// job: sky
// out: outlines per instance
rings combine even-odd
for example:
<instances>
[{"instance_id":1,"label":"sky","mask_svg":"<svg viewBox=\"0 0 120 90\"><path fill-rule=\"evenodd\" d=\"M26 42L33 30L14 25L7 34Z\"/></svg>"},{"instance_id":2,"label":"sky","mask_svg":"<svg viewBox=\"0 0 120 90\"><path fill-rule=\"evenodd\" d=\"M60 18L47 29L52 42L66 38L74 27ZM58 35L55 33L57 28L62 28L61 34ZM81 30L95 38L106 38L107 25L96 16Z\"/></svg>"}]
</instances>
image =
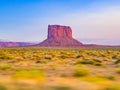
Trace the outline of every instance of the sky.
<instances>
[{"instance_id":1,"label":"sky","mask_svg":"<svg viewBox=\"0 0 120 90\"><path fill-rule=\"evenodd\" d=\"M85 44L91 44L112 45L120 45L120 0L0 0L0 39L13 41L28 42L40 42L47 38L47 34L48 24L53 25L53 24L69 26L72 28L73 36L76 39L84 43Z\"/></svg>"}]
</instances>

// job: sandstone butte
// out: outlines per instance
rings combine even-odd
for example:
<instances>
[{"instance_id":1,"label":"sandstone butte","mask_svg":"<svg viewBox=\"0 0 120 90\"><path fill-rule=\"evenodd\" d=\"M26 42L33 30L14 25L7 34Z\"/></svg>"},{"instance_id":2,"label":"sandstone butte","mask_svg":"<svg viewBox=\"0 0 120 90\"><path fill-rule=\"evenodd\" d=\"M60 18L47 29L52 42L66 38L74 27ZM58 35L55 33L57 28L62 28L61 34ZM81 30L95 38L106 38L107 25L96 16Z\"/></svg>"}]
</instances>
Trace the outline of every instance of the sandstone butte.
<instances>
[{"instance_id":1,"label":"sandstone butte","mask_svg":"<svg viewBox=\"0 0 120 90\"><path fill-rule=\"evenodd\" d=\"M84 45L82 43L76 40L72 37L72 28L71 30L70 26L66 26L56 25L48 25L48 32L47 39L42 42L36 45L39 46L46 46L44 47L48 46L52 47L51 46L55 47L54 46L60 47L59 46L65 47L70 46L70 47L73 46L79 46Z\"/></svg>"}]
</instances>

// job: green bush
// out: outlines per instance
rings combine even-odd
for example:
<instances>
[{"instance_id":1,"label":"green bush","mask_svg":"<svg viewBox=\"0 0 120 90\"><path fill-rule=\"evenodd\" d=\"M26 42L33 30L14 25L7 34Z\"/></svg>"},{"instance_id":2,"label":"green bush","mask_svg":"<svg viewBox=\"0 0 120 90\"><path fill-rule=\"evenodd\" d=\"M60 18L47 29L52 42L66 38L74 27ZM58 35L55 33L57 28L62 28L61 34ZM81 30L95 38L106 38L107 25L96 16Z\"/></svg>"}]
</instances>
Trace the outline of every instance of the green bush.
<instances>
[{"instance_id":1,"label":"green bush","mask_svg":"<svg viewBox=\"0 0 120 90\"><path fill-rule=\"evenodd\" d=\"M115 80L115 77L113 76L103 76L103 78L110 80Z\"/></svg>"},{"instance_id":2,"label":"green bush","mask_svg":"<svg viewBox=\"0 0 120 90\"><path fill-rule=\"evenodd\" d=\"M77 63L78 64L91 64L95 63L91 60L82 60Z\"/></svg>"},{"instance_id":3,"label":"green bush","mask_svg":"<svg viewBox=\"0 0 120 90\"><path fill-rule=\"evenodd\" d=\"M102 63L98 62L94 62L94 65L97 66L102 66Z\"/></svg>"},{"instance_id":4,"label":"green bush","mask_svg":"<svg viewBox=\"0 0 120 90\"><path fill-rule=\"evenodd\" d=\"M1 85L0 86L0 90L7 90L7 88L5 86Z\"/></svg>"},{"instance_id":5,"label":"green bush","mask_svg":"<svg viewBox=\"0 0 120 90\"><path fill-rule=\"evenodd\" d=\"M3 64L1 65L0 66L0 70L4 70L11 69L11 66L7 64Z\"/></svg>"},{"instance_id":6,"label":"green bush","mask_svg":"<svg viewBox=\"0 0 120 90\"><path fill-rule=\"evenodd\" d=\"M104 89L102 90L120 90L120 85L118 84L112 84L108 86Z\"/></svg>"},{"instance_id":7,"label":"green bush","mask_svg":"<svg viewBox=\"0 0 120 90\"><path fill-rule=\"evenodd\" d=\"M81 80L92 83L100 85L107 85L111 82L107 79L99 76L88 76L79 78Z\"/></svg>"},{"instance_id":8,"label":"green bush","mask_svg":"<svg viewBox=\"0 0 120 90\"><path fill-rule=\"evenodd\" d=\"M102 66L102 63L97 61L91 60L82 60L76 63L77 64L88 64L98 66Z\"/></svg>"},{"instance_id":9,"label":"green bush","mask_svg":"<svg viewBox=\"0 0 120 90\"><path fill-rule=\"evenodd\" d=\"M83 76L89 75L88 74L88 70L84 68L78 67L74 69L74 76L78 77Z\"/></svg>"},{"instance_id":10,"label":"green bush","mask_svg":"<svg viewBox=\"0 0 120 90\"><path fill-rule=\"evenodd\" d=\"M119 75L120 73L120 68L116 68L116 71Z\"/></svg>"},{"instance_id":11,"label":"green bush","mask_svg":"<svg viewBox=\"0 0 120 90\"><path fill-rule=\"evenodd\" d=\"M116 62L115 60L115 64L119 64L120 63L120 59L119 58Z\"/></svg>"},{"instance_id":12,"label":"green bush","mask_svg":"<svg viewBox=\"0 0 120 90\"><path fill-rule=\"evenodd\" d=\"M78 55L77 54L76 58L80 58L82 56Z\"/></svg>"},{"instance_id":13,"label":"green bush","mask_svg":"<svg viewBox=\"0 0 120 90\"><path fill-rule=\"evenodd\" d=\"M0 53L0 59L4 60L5 59L11 59L15 58L11 55L6 53L2 53L1 55Z\"/></svg>"},{"instance_id":14,"label":"green bush","mask_svg":"<svg viewBox=\"0 0 120 90\"><path fill-rule=\"evenodd\" d=\"M30 79L39 81L43 82L44 80L44 75L43 71L39 70L33 70L35 69L31 70L25 70L17 71L14 73L13 73L12 77L15 79Z\"/></svg>"}]
</instances>

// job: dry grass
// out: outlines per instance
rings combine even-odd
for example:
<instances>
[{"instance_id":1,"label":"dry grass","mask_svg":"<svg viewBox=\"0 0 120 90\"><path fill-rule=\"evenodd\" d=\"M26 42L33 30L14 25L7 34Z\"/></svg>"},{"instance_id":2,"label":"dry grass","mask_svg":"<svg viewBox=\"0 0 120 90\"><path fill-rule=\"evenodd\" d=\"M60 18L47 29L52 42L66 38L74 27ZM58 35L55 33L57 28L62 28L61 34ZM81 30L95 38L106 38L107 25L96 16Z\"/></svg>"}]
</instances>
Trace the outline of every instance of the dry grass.
<instances>
[{"instance_id":1,"label":"dry grass","mask_svg":"<svg viewBox=\"0 0 120 90\"><path fill-rule=\"evenodd\" d=\"M49 48L1 48L0 51L0 90L52 90L120 90L119 84L120 80L119 74L120 70L119 71L120 64L119 62L120 58L120 49L81 49L75 48L77 49Z\"/></svg>"}]
</instances>

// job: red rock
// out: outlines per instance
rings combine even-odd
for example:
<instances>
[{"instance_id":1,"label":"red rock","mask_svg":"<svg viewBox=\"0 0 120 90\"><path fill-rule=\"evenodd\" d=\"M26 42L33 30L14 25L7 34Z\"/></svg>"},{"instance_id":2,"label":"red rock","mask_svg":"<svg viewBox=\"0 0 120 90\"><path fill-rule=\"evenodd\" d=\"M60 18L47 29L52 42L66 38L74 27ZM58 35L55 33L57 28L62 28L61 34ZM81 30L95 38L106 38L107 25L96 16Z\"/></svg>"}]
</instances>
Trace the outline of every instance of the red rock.
<instances>
[{"instance_id":1,"label":"red rock","mask_svg":"<svg viewBox=\"0 0 120 90\"><path fill-rule=\"evenodd\" d=\"M65 37L72 38L72 31L70 27L68 26L52 25L49 25L48 28L48 39L51 38L59 38L64 37L67 38Z\"/></svg>"},{"instance_id":2,"label":"red rock","mask_svg":"<svg viewBox=\"0 0 120 90\"><path fill-rule=\"evenodd\" d=\"M73 38L72 37L72 29L68 26L53 25L49 25L48 28L48 32L47 39L42 42L39 44L37 45L40 46L77 46L84 45L82 43L78 41Z\"/></svg>"},{"instance_id":3,"label":"red rock","mask_svg":"<svg viewBox=\"0 0 120 90\"><path fill-rule=\"evenodd\" d=\"M25 46L34 45L32 43L22 42L0 42L0 47L14 47L18 46L16 47L21 46Z\"/></svg>"}]
</instances>

